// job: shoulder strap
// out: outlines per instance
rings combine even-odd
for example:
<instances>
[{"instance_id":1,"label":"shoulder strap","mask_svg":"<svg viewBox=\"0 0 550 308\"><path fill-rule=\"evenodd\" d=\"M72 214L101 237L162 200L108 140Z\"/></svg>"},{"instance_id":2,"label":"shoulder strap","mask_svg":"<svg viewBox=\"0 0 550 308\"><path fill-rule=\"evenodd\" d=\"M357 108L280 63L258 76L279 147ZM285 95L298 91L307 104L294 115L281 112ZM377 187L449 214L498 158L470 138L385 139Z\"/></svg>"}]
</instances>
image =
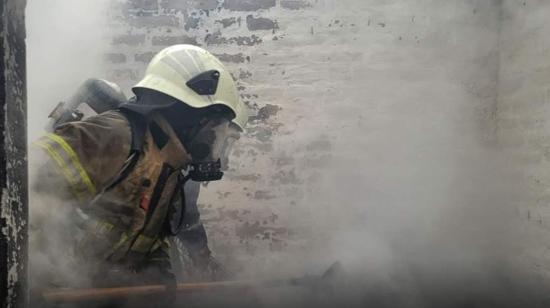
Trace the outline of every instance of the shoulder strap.
<instances>
[{"instance_id":1,"label":"shoulder strap","mask_svg":"<svg viewBox=\"0 0 550 308\"><path fill-rule=\"evenodd\" d=\"M130 173L138 162L144 142L147 125L144 117L138 113L125 109L119 109L118 111L127 118L131 131L131 145L128 157L120 171L114 180L104 188L100 195L112 189L123 181Z\"/></svg>"},{"instance_id":2,"label":"shoulder strap","mask_svg":"<svg viewBox=\"0 0 550 308\"><path fill-rule=\"evenodd\" d=\"M118 109L118 113L119 112L126 117L129 123L131 131L132 138L131 143L130 155L135 151L141 151L142 147L143 147L147 125L146 121L143 115L140 114L127 109Z\"/></svg>"}]
</instances>

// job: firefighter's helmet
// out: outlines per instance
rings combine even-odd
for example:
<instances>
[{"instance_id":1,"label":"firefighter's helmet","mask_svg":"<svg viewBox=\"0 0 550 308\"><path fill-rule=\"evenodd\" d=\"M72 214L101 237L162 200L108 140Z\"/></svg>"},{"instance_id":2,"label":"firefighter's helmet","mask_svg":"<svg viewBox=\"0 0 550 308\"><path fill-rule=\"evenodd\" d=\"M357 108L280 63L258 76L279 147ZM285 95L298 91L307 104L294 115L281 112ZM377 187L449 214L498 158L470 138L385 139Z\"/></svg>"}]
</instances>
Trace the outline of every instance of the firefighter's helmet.
<instances>
[{"instance_id":1,"label":"firefighter's helmet","mask_svg":"<svg viewBox=\"0 0 550 308\"><path fill-rule=\"evenodd\" d=\"M133 87L133 92L139 92L139 89L151 89L168 95L194 108L205 108L211 106L220 105L228 107L235 115L232 120L242 131L248 119L248 111L246 105L241 101L236 89L235 82L227 69L217 58L207 51L199 47L191 45L174 45L161 51L152 59L145 72L145 76L138 84Z\"/></svg>"}]
</instances>

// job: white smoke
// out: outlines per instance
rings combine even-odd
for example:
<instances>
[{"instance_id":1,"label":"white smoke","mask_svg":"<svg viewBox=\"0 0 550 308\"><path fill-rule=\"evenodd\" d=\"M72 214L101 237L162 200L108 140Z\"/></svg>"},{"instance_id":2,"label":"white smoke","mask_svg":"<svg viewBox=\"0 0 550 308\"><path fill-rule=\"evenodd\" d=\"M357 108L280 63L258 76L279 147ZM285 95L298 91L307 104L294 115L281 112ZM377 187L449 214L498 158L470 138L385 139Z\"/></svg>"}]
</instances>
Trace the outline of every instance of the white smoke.
<instances>
[{"instance_id":1,"label":"white smoke","mask_svg":"<svg viewBox=\"0 0 550 308\"><path fill-rule=\"evenodd\" d=\"M79 1L61 0L29 0L26 9L27 45L28 87L28 106L29 140L34 140L39 137L46 123L49 114L59 101L66 100L84 80L93 76L98 77L105 75L105 65L104 56L110 44L110 33L107 27L107 14L109 6L113 1L105 0L83 0Z\"/></svg>"},{"instance_id":2,"label":"white smoke","mask_svg":"<svg viewBox=\"0 0 550 308\"><path fill-rule=\"evenodd\" d=\"M30 182L30 279L33 289L66 285L68 280L76 284L86 283L87 278L85 274L86 266L81 264L71 264L72 246L77 239L75 234L71 232L71 209L74 205L52 197L35 193L34 188L37 180L46 181L53 179L39 179L35 177L37 169L44 163L42 151L32 143L43 134L48 121L48 116L58 102L68 99L86 78L104 76L104 55L110 42L110 37L106 25L106 13L110 2L106 0L84 0L80 1L62 0L43 1L39 0L28 0L26 12L27 44L28 101L29 176Z\"/></svg>"},{"instance_id":3,"label":"white smoke","mask_svg":"<svg viewBox=\"0 0 550 308\"><path fill-rule=\"evenodd\" d=\"M280 251L247 252L244 243L230 251L248 261L242 274L249 277L298 276L306 272L319 272L334 261L342 261L353 285L346 284L345 301L362 306L383 307L479 307L532 306L541 303L539 293L546 284L538 277L532 263L525 259L526 251L542 244L523 224L517 211L524 192L521 171L509 165L508 153L497 145L494 135L495 119L491 117L497 96L494 85L499 65L493 61L498 43L498 14L488 2L441 1L315 1L310 18L315 18L315 32L310 24L281 21L290 42L305 42L300 57L276 56L274 61L285 61L285 77L275 78L269 60L254 59L250 84L265 79L270 85L261 98L283 105L279 119L288 133L275 137L275 147L291 153L296 163L296 173L310 176L301 187L304 198L292 206L274 205L289 229L296 231L300 244ZM110 41L104 18L108 1L86 0L29 0L27 13L30 141L39 136L47 115L59 100L66 99L85 78L104 75L103 56ZM362 11L372 19L357 20L355 40L326 26L338 16L346 16L351 8ZM31 220L57 213L48 201L31 194ZM330 144L329 153L324 157L305 150L303 145L320 139ZM474 25L460 19L464 14L488 14ZM51 256L33 255L40 267L51 266ZM214 207L225 205L213 192L202 199L214 201ZM270 42L256 48L267 55L272 53ZM241 209L256 210L245 197L240 203ZM267 302L280 304L275 291L271 290ZM239 161L237 168L256 167L251 162ZM263 174L277 171L258 168L250 174ZM243 188L228 183L234 196ZM322 53L316 53L321 40L327 40Z\"/></svg>"}]
</instances>

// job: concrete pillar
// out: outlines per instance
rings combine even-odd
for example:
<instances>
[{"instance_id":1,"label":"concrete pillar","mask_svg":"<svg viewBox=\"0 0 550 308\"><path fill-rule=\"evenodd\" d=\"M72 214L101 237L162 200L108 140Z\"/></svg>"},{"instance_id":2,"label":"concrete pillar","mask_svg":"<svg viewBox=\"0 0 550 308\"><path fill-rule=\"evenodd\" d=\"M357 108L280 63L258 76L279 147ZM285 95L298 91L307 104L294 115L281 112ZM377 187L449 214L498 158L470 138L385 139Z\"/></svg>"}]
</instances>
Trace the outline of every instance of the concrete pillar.
<instances>
[{"instance_id":1,"label":"concrete pillar","mask_svg":"<svg viewBox=\"0 0 550 308\"><path fill-rule=\"evenodd\" d=\"M0 299L1 307L26 307L28 302L27 279L27 248L28 208L27 175L26 101L26 68L24 12L26 0L1 0L0 5L0 116L0 261Z\"/></svg>"}]
</instances>

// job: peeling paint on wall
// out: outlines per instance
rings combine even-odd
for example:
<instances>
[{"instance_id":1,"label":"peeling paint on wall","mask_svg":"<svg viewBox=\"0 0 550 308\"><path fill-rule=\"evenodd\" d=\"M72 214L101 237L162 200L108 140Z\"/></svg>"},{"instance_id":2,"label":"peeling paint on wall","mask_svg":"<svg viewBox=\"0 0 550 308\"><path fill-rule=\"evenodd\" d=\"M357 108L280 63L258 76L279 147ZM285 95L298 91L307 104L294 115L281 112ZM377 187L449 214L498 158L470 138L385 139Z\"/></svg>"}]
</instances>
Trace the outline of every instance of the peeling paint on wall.
<instances>
[{"instance_id":1,"label":"peeling paint on wall","mask_svg":"<svg viewBox=\"0 0 550 308\"><path fill-rule=\"evenodd\" d=\"M27 284L27 224L28 218L27 199L26 115L25 36L24 15L25 1L15 1L5 0L0 5L2 23L1 27L2 39L2 62L0 68L3 72L0 83L2 87L0 91L0 115L1 119L0 130L4 135L1 142L0 182L1 196L0 219L0 296L2 303L2 307L25 307L28 301Z\"/></svg>"}]
</instances>

